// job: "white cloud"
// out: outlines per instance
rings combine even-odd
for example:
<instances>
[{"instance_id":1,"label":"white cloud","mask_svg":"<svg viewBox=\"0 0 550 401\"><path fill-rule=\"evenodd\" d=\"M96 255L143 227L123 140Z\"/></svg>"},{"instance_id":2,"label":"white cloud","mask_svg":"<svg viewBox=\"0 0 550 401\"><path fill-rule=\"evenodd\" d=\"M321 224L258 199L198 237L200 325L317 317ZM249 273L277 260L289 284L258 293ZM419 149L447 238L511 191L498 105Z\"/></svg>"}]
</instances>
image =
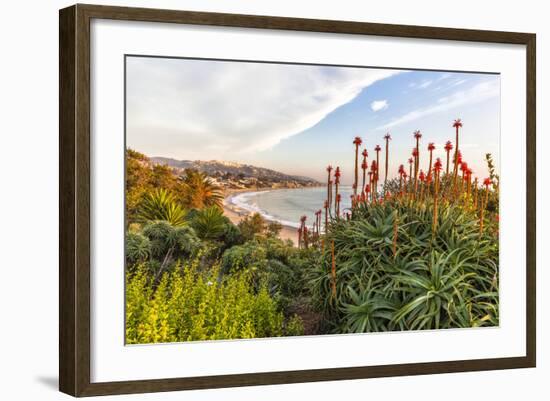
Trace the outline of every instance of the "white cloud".
<instances>
[{"instance_id":1,"label":"white cloud","mask_svg":"<svg viewBox=\"0 0 550 401\"><path fill-rule=\"evenodd\" d=\"M389 104L387 100L376 100L378 101L373 101L370 106L373 111L375 112L386 109L389 107Z\"/></svg>"},{"instance_id":2,"label":"white cloud","mask_svg":"<svg viewBox=\"0 0 550 401\"><path fill-rule=\"evenodd\" d=\"M447 111L457 107L469 104L475 104L500 95L500 88L498 80L490 81L479 83L468 89L456 92L446 97L439 98L435 104L427 107L414 110L394 119L376 129L384 130L437 113Z\"/></svg>"},{"instance_id":3,"label":"white cloud","mask_svg":"<svg viewBox=\"0 0 550 401\"><path fill-rule=\"evenodd\" d=\"M424 89L430 86L433 82L432 80L426 80L417 86L420 89Z\"/></svg>"},{"instance_id":4,"label":"white cloud","mask_svg":"<svg viewBox=\"0 0 550 401\"><path fill-rule=\"evenodd\" d=\"M255 152L269 149L281 141L315 125L335 109L351 101L365 88L377 81L399 72L391 70L290 65L145 58L129 58L127 68L127 141L129 146L152 155L164 155L182 158L232 158L239 153Z\"/></svg>"}]
</instances>

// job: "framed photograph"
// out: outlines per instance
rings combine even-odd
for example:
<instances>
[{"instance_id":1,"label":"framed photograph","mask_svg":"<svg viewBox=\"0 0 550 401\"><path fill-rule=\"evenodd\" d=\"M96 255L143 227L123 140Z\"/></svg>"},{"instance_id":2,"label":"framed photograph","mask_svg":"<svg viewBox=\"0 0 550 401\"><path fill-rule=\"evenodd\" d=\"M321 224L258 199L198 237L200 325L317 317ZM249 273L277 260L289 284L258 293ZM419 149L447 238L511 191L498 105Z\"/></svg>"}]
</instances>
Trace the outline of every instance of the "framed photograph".
<instances>
[{"instance_id":1,"label":"framed photograph","mask_svg":"<svg viewBox=\"0 0 550 401\"><path fill-rule=\"evenodd\" d=\"M76 396L149 392L534 367L536 362L535 225L535 34L86 5L76 5L60 11L60 391Z\"/></svg>"}]
</instances>

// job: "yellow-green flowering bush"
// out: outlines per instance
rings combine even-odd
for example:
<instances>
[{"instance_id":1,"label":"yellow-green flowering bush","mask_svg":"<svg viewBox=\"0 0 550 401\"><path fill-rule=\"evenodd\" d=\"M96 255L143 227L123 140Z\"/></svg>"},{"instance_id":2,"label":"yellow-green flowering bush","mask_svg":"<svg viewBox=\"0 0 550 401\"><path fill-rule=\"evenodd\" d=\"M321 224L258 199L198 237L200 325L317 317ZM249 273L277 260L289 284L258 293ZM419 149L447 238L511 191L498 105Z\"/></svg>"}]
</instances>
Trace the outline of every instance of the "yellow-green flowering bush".
<instances>
[{"instance_id":1,"label":"yellow-green flowering bush","mask_svg":"<svg viewBox=\"0 0 550 401\"><path fill-rule=\"evenodd\" d=\"M151 284L152 279L144 268L139 268L133 273L128 273L126 280L126 341L130 344L203 340L235 339L279 336L283 335L283 315L278 309L276 303L270 296L265 287L255 291L246 272L219 278L219 267L215 266L206 272L198 271L199 259L197 258L184 266L179 265L171 271L163 274L156 288Z\"/></svg>"}]
</instances>

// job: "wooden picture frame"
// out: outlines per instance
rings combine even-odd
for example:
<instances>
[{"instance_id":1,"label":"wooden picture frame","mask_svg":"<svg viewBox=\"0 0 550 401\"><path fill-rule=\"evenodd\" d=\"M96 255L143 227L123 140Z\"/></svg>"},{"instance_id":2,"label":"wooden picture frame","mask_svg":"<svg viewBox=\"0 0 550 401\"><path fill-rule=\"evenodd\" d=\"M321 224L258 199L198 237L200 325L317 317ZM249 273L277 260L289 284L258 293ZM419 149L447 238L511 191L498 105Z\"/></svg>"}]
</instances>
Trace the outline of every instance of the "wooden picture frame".
<instances>
[{"instance_id":1,"label":"wooden picture frame","mask_svg":"<svg viewBox=\"0 0 550 401\"><path fill-rule=\"evenodd\" d=\"M354 22L163 10L89 5L76 5L60 10L59 22L60 32L59 119L60 125L59 222L60 226L59 247L60 256L59 275L59 385L60 391L75 396L83 396L197 389L368 378L533 367L536 363L536 268L535 263L536 241L536 127L535 58L536 38L534 34ZM526 356L520 357L452 361L291 371L129 381L92 383L90 379L91 346L90 323L90 142L90 21L95 18L117 20L175 23L216 26L351 34L526 45L527 94L526 143L527 147L526 240Z\"/></svg>"}]
</instances>

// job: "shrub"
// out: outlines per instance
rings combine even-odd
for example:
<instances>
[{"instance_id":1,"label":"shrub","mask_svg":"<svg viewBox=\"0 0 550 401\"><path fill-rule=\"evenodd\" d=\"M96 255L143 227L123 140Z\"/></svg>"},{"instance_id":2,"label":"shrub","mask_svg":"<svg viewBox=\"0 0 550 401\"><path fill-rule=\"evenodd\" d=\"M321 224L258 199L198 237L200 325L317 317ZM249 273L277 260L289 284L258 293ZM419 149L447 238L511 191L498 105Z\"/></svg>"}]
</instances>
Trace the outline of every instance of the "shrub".
<instances>
[{"instance_id":1,"label":"shrub","mask_svg":"<svg viewBox=\"0 0 550 401\"><path fill-rule=\"evenodd\" d=\"M238 226L245 241L252 240L258 234L263 234L266 228L266 221L258 212L250 216L247 216L239 222Z\"/></svg>"},{"instance_id":2,"label":"shrub","mask_svg":"<svg viewBox=\"0 0 550 401\"><path fill-rule=\"evenodd\" d=\"M498 324L498 243L494 228L485 230L480 236L477 215L462 207L445 203L440 207L436 232L432 234L433 209L429 202L424 203L396 200L382 204L356 208L351 221L342 220L332 223L329 240L334 240L336 252L336 298L331 295L331 253L327 246L320 266L310 269L310 282L313 288L313 299L317 307L324 312L330 331L341 332L354 332L486 326ZM394 236L394 222L397 226L397 236Z\"/></svg>"},{"instance_id":3,"label":"shrub","mask_svg":"<svg viewBox=\"0 0 550 401\"><path fill-rule=\"evenodd\" d=\"M127 274L126 283L126 341L130 344L203 340L213 340L279 336L283 335L283 315L278 310L275 302L264 287L254 291L245 272L218 279L218 269L217 265L207 272L201 272L197 270L199 258L162 275L159 285L154 290L151 285L151 279L146 269L139 267L134 275Z\"/></svg>"},{"instance_id":4,"label":"shrub","mask_svg":"<svg viewBox=\"0 0 550 401\"><path fill-rule=\"evenodd\" d=\"M174 265L175 261L179 259L186 259L192 257L202 249L202 244L191 227L187 226L175 227L165 221L157 221L146 224L141 232L136 233L129 232L126 236L126 257L127 267L129 271L133 270L136 264L141 263L148 267L150 270L158 272Z\"/></svg>"}]
</instances>

